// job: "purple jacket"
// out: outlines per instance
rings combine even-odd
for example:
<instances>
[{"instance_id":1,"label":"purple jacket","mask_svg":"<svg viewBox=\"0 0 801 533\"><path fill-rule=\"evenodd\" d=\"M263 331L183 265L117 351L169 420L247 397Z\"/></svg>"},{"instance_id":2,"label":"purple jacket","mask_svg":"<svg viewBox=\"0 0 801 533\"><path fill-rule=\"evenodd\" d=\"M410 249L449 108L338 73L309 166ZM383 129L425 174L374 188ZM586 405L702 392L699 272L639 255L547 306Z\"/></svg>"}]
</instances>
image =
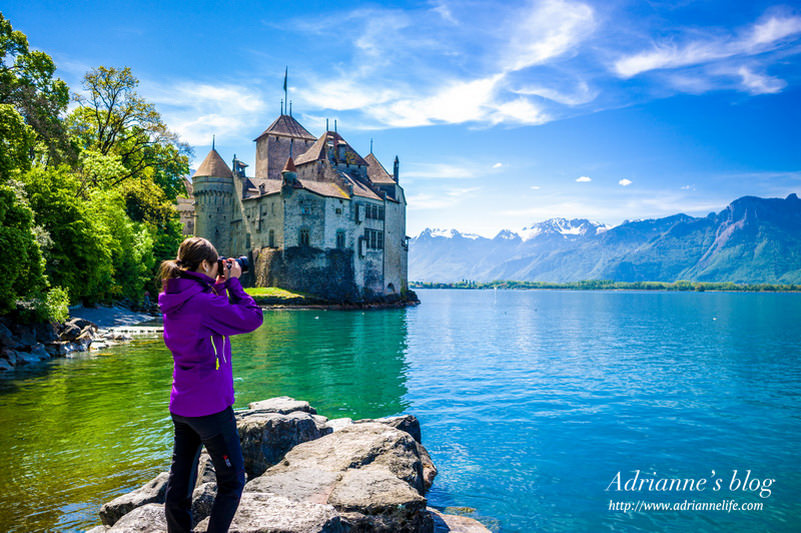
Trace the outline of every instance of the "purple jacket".
<instances>
[{"instance_id":1,"label":"purple jacket","mask_svg":"<svg viewBox=\"0 0 801 533\"><path fill-rule=\"evenodd\" d=\"M232 278L223 283L215 284L213 279L201 273L184 272L184 277L167 280L165 291L159 294L159 302L164 318L164 342L173 354L174 362L173 382L170 400L170 412L181 416L194 417L215 414L234 404L234 396L231 355L230 335L251 332L262 324L263 312L251 297L245 293L238 279Z\"/></svg>"}]
</instances>

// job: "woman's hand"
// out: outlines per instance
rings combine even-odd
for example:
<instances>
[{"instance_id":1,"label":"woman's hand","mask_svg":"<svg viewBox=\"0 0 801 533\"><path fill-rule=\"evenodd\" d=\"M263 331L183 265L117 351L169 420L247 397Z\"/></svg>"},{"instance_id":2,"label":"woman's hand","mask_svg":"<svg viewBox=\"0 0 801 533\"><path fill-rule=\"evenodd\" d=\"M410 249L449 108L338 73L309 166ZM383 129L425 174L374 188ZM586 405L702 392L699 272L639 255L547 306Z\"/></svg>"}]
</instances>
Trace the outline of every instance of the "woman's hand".
<instances>
[{"instance_id":1,"label":"woman's hand","mask_svg":"<svg viewBox=\"0 0 801 533\"><path fill-rule=\"evenodd\" d=\"M234 260L227 260L225 266L225 280L232 278L239 278L242 273L241 267L238 261Z\"/></svg>"}]
</instances>

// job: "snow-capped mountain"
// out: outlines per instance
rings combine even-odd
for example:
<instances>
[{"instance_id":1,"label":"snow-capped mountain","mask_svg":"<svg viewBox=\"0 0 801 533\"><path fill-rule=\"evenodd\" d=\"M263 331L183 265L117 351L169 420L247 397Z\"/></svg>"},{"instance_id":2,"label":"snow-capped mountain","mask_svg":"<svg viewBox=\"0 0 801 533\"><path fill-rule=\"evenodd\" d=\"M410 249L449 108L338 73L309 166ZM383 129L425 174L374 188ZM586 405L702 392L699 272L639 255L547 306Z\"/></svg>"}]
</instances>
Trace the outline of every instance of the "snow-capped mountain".
<instances>
[{"instance_id":1,"label":"snow-capped mountain","mask_svg":"<svg viewBox=\"0 0 801 533\"><path fill-rule=\"evenodd\" d=\"M744 197L734 201L723 211L699 218L682 214L656 219L629 221L613 228L590 220L556 218L530 225L518 231L502 230L492 238L462 233L457 230L427 229L410 241L409 264L409 279L413 281L503 280L570 281L601 279L624 281L672 281L681 280L786 283L801 283L801 201L794 193L784 199Z\"/></svg>"}]
</instances>

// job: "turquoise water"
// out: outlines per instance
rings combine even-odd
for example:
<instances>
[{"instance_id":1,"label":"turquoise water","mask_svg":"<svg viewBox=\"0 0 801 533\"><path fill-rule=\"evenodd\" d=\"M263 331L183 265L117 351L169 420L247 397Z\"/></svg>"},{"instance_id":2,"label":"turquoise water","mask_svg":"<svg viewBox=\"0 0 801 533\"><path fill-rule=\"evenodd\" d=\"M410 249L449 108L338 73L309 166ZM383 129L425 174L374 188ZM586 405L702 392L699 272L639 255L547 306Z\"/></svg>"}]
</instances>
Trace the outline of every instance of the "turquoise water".
<instances>
[{"instance_id":1,"label":"turquoise water","mask_svg":"<svg viewBox=\"0 0 801 533\"><path fill-rule=\"evenodd\" d=\"M375 417L410 411L421 420L423 439L440 471L428 499L432 506L473 508L471 515L499 532L705 531L800 531L801 469L796 451L801 443L801 327L801 294L420 290L422 304L417 308L363 312L307 311L267 312L261 330L234 339L237 406L279 394L309 400L325 417ZM96 524L99 504L141 484L169 466L171 429L166 410L171 371L169 354L158 339L116 348L90 358L53 361L41 367L0 378L0 488L0 531L79 531ZM606 492L618 471L624 483L637 470L651 477L710 479L710 488L702 492ZM762 503L762 511L615 511L609 504L635 502L713 502ZM756 491L728 490L733 469L760 479L774 479L767 499ZM716 476L725 479L719 491L711 491Z\"/></svg>"}]
</instances>

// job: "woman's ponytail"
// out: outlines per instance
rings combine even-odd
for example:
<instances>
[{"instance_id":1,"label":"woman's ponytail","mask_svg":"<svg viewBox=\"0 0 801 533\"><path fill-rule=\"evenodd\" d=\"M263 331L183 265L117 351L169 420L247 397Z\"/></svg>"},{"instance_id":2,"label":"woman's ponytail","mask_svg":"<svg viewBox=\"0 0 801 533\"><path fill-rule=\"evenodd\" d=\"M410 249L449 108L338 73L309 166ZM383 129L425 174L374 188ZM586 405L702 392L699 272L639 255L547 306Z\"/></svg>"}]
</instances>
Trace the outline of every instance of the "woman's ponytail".
<instances>
[{"instance_id":1,"label":"woman's ponytail","mask_svg":"<svg viewBox=\"0 0 801 533\"><path fill-rule=\"evenodd\" d=\"M218 258L218 254L215 248L208 240L198 237L191 237L184 240L181 244L178 251L177 258L173 260L166 260L162 262L159 271L159 276L163 284L168 280L181 277L181 272L186 270L191 271L196 271L204 260L211 264L215 263Z\"/></svg>"}]
</instances>

